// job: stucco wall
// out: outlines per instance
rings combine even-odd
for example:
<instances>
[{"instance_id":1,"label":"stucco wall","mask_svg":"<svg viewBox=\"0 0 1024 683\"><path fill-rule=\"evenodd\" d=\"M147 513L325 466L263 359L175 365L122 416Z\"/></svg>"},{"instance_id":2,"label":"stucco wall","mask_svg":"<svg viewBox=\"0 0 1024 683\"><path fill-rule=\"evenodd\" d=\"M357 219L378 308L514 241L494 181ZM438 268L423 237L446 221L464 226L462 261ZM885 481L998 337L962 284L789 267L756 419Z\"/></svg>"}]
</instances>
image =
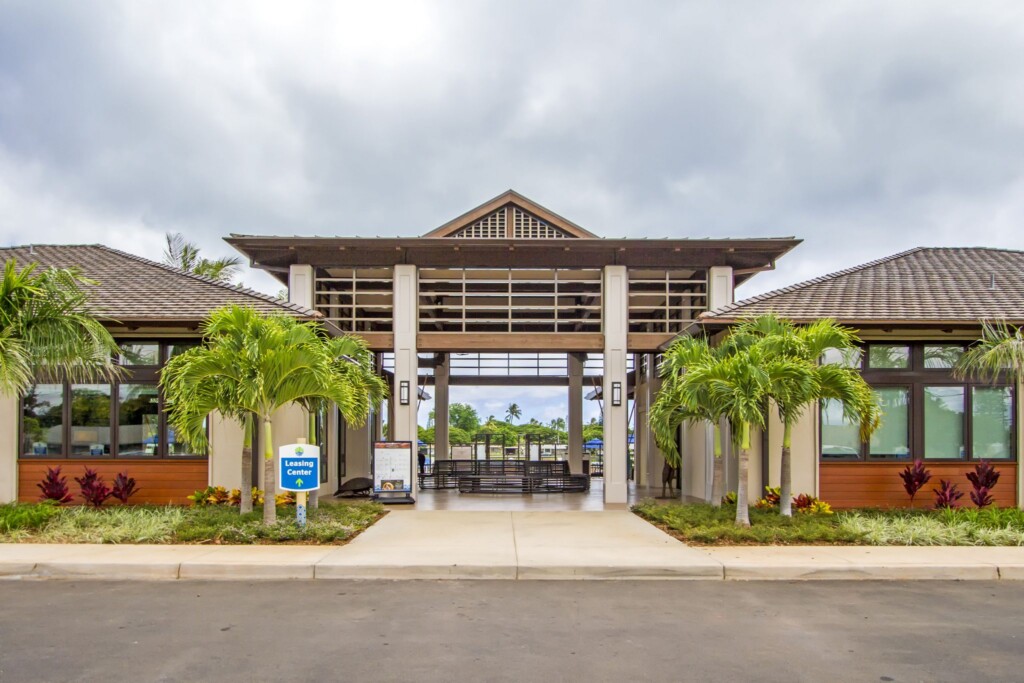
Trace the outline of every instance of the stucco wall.
<instances>
[{"instance_id":1,"label":"stucco wall","mask_svg":"<svg viewBox=\"0 0 1024 683\"><path fill-rule=\"evenodd\" d=\"M0 503L12 502L17 499L18 491L17 473L18 447L18 414L19 402L15 397L0 396Z\"/></svg>"}]
</instances>

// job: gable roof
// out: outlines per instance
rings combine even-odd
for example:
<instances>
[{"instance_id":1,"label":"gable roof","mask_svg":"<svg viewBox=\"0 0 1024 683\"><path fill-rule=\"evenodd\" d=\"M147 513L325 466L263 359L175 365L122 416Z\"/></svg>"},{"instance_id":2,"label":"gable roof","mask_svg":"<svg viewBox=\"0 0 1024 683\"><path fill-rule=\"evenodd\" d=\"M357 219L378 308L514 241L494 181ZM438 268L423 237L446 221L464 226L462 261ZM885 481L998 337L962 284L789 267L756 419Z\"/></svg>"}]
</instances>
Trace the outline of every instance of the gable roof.
<instances>
[{"instance_id":1,"label":"gable roof","mask_svg":"<svg viewBox=\"0 0 1024 683\"><path fill-rule=\"evenodd\" d=\"M423 237L432 238L486 237L499 238L593 238L598 236L510 189L505 192L427 233Z\"/></svg>"},{"instance_id":2,"label":"gable roof","mask_svg":"<svg viewBox=\"0 0 1024 683\"><path fill-rule=\"evenodd\" d=\"M30 245L0 249L4 262L14 258L20 266L38 262L39 266L63 268L77 267L83 276L96 281L98 285L85 285L91 296L91 309L98 318L126 323L135 322L161 323L202 321L216 308L229 304L250 306L265 314L283 314L306 318L319 317L314 311L243 287L224 284L131 254L101 245Z\"/></svg>"},{"instance_id":3,"label":"gable roof","mask_svg":"<svg viewBox=\"0 0 1024 683\"><path fill-rule=\"evenodd\" d=\"M895 323L926 324L978 324L980 320L1002 319L1014 323L1024 322L1024 251L984 248L927 248L921 247L769 292L718 308L699 317L704 325L728 324L744 318L772 312L796 322L808 322L823 318L832 318L848 324Z\"/></svg>"}]
</instances>

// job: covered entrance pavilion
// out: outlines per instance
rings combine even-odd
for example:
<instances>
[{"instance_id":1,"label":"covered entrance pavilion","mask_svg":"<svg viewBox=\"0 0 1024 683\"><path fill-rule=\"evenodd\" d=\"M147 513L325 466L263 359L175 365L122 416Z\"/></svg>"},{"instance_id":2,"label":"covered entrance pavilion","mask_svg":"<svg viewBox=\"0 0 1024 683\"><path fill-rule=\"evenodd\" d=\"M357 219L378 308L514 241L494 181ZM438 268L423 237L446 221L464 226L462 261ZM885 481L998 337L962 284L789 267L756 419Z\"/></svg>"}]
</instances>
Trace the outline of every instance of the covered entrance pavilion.
<instances>
[{"instance_id":1,"label":"covered entrance pavilion","mask_svg":"<svg viewBox=\"0 0 1024 683\"><path fill-rule=\"evenodd\" d=\"M510 190L418 238L317 237L233 235L226 240L249 258L252 267L266 270L288 285L290 301L316 309L335 332L359 334L378 355L393 387L388 422L391 439L417 442L417 389L430 386L435 400L435 457L450 458L447 417L450 387L459 384L565 386L568 396L568 464L571 472L580 473L583 462L583 391L597 389L603 405L603 503L621 505L628 503L628 442L630 413L634 421L637 482L644 486L660 485L662 462L646 425L647 408L656 389L658 350L688 327L700 313L732 302L734 287L760 271L774 268L775 260L800 243L795 238L699 239L601 238L515 192ZM369 474L369 446L380 431L381 415L360 431L332 423L326 489L340 480ZM464 371L475 362L477 372Z\"/></svg>"}]
</instances>

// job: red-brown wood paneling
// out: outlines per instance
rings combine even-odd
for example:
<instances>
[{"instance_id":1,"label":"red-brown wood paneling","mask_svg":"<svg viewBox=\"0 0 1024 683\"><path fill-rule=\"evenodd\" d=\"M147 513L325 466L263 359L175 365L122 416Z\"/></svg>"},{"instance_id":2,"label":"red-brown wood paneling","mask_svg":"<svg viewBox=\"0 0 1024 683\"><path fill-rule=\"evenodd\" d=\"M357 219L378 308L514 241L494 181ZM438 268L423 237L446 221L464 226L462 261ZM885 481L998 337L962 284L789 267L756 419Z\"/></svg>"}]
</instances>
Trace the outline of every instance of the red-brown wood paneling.
<instances>
[{"instance_id":1,"label":"red-brown wood paneling","mask_svg":"<svg viewBox=\"0 0 1024 683\"><path fill-rule=\"evenodd\" d=\"M146 461L132 460L24 459L19 461L18 469L19 483L19 501L31 502L39 500L40 492L36 485L45 477L47 468L60 466L62 475L67 477L70 492L75 496L75 503L81 503L74 477L80 477L86 466L97 470L109 487L118 473L125 472L131 477L135 478L138 491L129 501L134 504L188 504L187 496L208 485L208 460L193 459L177 461L171 460L158 460ZM119 503L112 499L108 504Z\"/></svg>"},{"instance_id":2,"label":"red-brown wood paneling","mask_svg":"<svg viewBox=\"0 0 1024 683\"><path fill-rule=\"evenodd\" d=\"M820 497L836 508L871 507L875 508L910 507L910 501L899 475L909 463L850 462L846 463L820 463ZM959 504L970 506L969 494L972 488L965 475L975 467L973 463L926 463L926 468L931 472L932 478L915 496L914 508L930 508L934 505L935 494L932 489L938 489L940 478L955 482L964 495ZM992 492L996 505L1003 507L1017 507L1017 463L994 464L1000 473L1000 480Z\"/></svg>"}]
</instances>

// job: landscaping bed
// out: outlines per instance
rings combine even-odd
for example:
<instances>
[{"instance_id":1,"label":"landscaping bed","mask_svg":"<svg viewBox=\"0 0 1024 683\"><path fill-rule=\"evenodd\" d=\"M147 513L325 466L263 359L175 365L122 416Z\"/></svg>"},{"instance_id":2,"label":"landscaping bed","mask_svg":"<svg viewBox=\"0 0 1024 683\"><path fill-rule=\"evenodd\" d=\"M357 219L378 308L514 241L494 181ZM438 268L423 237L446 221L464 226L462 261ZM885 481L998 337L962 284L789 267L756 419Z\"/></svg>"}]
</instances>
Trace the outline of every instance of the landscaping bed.
<instances>
[{"instance_id":1,"label":"landscaping bed","mask_svg":"<svg viewBox=\"0 0 1024 683\"><path fill-rule=\"evenodd\" d=\"M373 503L363 502L353 504L326 504L309 512L307 525L303 528L295 524L295 506L279 506L277 524L265 527L262 522L262 509L243 515L230 506L139 506L123 505L98 507L62 506L49 503L0 505L0 543L101 543L166 544L313 544L340 545L345 544L384 515L383 506Z\"/></svg>"},{"instance_id":2,"label":"landscaping bed","mask_svg":"<svg viewBox=\"0 0 1024 683\"><path fill-rule=\"evenodd\" d=\"M784 517L775 509L750 509L751 527L735 527L735 506L727 504L715 508L707 504L665 504L646 499L632 507L634 512L680 540L692 545L781 545L1018 546L1024 545L1024 511L1014 508L953 508L937 510L850 510L832 514L796 513L791 517Z\"/></svg>"}]
</instances>

